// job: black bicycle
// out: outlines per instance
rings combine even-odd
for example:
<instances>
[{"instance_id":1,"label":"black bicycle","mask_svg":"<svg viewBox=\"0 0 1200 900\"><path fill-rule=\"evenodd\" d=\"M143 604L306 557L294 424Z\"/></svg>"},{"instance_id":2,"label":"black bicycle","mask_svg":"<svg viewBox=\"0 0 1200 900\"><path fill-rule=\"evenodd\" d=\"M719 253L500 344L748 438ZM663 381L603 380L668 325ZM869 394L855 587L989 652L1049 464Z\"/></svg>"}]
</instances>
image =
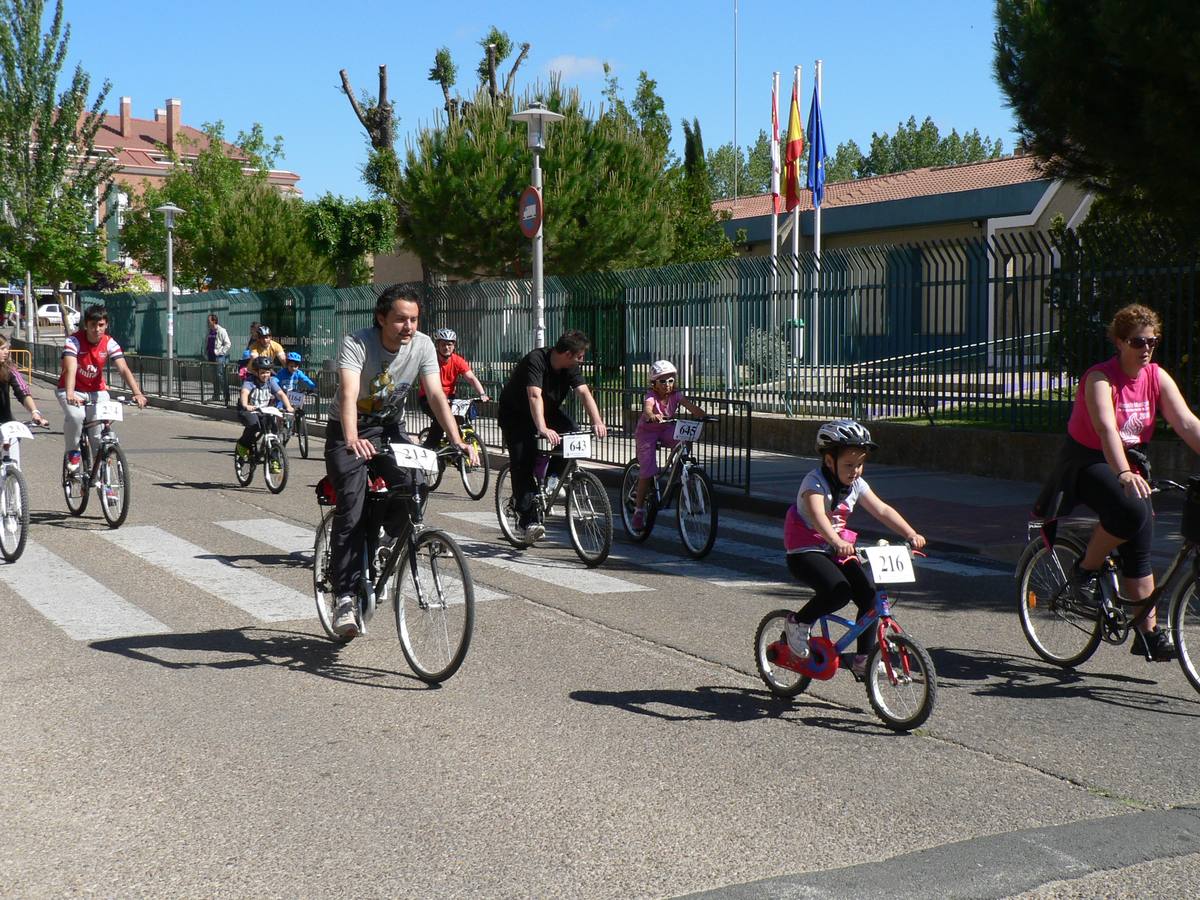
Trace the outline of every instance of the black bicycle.
<instances>
[{"instance_id":1,"label":"black bicycle","mask_svg":"<svg viewBox=\"0 0 1200 900\"><path fill-rule=\"evenodd\" d=\"M562 440L556 448L550 449L545 439L539 439L534 471L536 494L534 500L536 521L544 526L547 517L561 496L565 497L567 523L571 544L579 558L589 567L599 566L608 556L612 545L613 529L611 504L602 484L595 475L579 467L578 461L591 455L592 431L561 433ZM510 467L506 464L497 474L495 501L497 515L502 534L515 547L523 549L533 544L519 524L520 515L511 487ZM549 463L552 457L561 457L564 461L560 477L549 473Z\"/></svg>"},{"instance_id":2,"label":"black bicycle","mask_svg":"<svg viewBox=\"0 0 1200 900\"><path fill-rule=\"evenodd\" d=\"M285 416L281 428L281 438L285 447L294 435L296 439L298 448L302 459L307 459L309 454L309 436L306 422L305 405L308 397L315 396L313 392L288 391L287 396L293 408L293 413L289 416Z\"/></svg>"},{"instance_id":3,"label":"black bicycle","mask_svg":"<svg viewBox=\"0 0 1200 900\"><path fill-rule=\"evenodd\" d=\"M62 486L67 507L72 515L81 516L87 508L91 489L96 488L104 518L111 528L118 528L125 520L129 510L131 490L128 463L111 423L123 421L123 405L112 399L85 404L85 419L77 447L81 460L79 467L72 467L66 454L63 459ZM98 448L93 456L88 432L99 427Z\"/></svg>"},{"instance_id":4,"label":"black bicycle","mask_svg":"<svg viewBox=\"0 0 1200 900\"><path fill-rule=\"evenodd\" d=\"M1168 625L1185 677L1200 692L1200 476L1192 476L1187 487L1166 479L1148 479L1153 492L1181 491L1186 493L1180 546L1167 571L1147 601L1132 603L1120 597L1117 560L1110 554L1099 573L1096 597L1081 597L1070 575L1076 561L1084 556L1088 537L1076 531L1061 531L1055 517L1031 521L1029 528L1032 539L1017 564L1015 575L1019 582L1019 612L1022 629L1032 649L1045 661L1068 669L1080 665L1093 655L1102 642L1121 646L1135 627L1169 590Z\"/></svg>"},{"instance_id":5,"label":"black bicycle","mask_svg":"<svg viewBox=\"0 0 1200 900\"><path fill-rule=\"evenodd\" d=\"M490 470L487 452L473 425L478 416L474 399L450 399L450 405L464 443L475 448L479 462L474 466L467 455L459 454L454 462L457 467L466 493L473 500L481 499L485 494L489 485ZM447 465L445 459L439 458L438 470L431 483L431 491L439 487ZM431 429L428 425L418 435L418 442L424 446L427 442ZM449 448L449 438L444 434L436 450Z\"/></svg>"},{"instance_id":6,"label":"black bicycle","mask_svg":"<svg viewBox=\"0 0 1200 900\"><path fill-rule=\"evenodd\" d=\"M461 666L470 644L474 620L474 586L466 558L452 537L439 529L425 527L422 517L429 488L423 484L388 487L369 462L369 488L363 510L367 539L362 558L356 614L359 634L364 633L379 604L393 601L398 636L405 659L417 676L428 684L437 684L451 677ZM351 639L338 634L333 627L336 600L330 578L331 532L336 497L326 475L317 486L318 503L326 508L315 535L313 582L318 616L326 635L342 644ZM457 455L453 449L436 453L416 445L396 443L378 447L381 454L389 454L400 467L431 472L439 456Z\"/></svg>"}]
</instances>

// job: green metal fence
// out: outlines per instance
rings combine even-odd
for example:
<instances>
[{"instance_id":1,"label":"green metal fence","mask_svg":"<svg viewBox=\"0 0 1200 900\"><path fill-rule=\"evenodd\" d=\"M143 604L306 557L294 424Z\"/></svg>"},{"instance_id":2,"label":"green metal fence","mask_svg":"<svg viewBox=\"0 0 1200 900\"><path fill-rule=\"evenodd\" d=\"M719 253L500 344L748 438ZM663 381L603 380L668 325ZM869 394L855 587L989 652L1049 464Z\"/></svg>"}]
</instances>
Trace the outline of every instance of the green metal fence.
<instances>
[{"instance_id":1,"label":"green metal fence","mask_svg":"<svg viewBox=\"0 0 1200 900\"><path fill-rule=\"evenodd\" d=\"M1176 377L1193 407L1200 401L1200 366L1193 351L1200 337L1196 305L1197 260L1127 241L1085 246L1071 233L1052 239L1045 234L1021 233L974 239L826 250L820 260L807 252L796 262L756 257L662 268L545 279L545 315L549 337L577 327L593 338L586 377L598 390L636 392L643 389L652 360L673 359L688 391L746 403L755 413L961 423L1021 430L1055 430L1064 425L1079 376L1087 365L1109 355L1102 327L1118 306L1138 299L1157 309L1166 324L1161 360ZM218 312L239 349L253 319L268 323L284 344L305 354L310 369L335 356L340 335L368 324L379 287L338 290L316 286L252 294L215 293L179 297L176 306L178 356L200 355L208 312ZM425 287L424 330L449 325L459 334L459 347L484 382L502 382L531 345L533 314L529 281L507 280ZM116 338L142 354L160 355L165 333L165 297L160 295L108 295Z\"/></svg>"}]
</instances>

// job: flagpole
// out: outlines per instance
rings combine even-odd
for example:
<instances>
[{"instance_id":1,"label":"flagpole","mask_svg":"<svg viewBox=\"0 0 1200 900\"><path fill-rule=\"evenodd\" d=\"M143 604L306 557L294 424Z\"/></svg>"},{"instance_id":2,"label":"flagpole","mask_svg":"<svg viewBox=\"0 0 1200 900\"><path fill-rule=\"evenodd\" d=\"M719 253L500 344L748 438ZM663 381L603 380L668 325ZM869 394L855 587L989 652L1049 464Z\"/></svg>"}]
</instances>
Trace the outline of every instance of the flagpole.
<instances>
[{"instance_id":1,"label":"flagpole","mask_svg":"<svg viewBox=\"0 0 1200 900\"><path fill-rule=\"evenodd\" d=\"M738 203L738 171L739 165L738 152L739 146L737 140L737 98L738 76L738 7L737 0L734 0L733 5L733 147L734 151L733 158L733 206L736 211Z\"/></svg>"},{"instance_id":2,"label":"flagpole","mask_svg":"<svg viewBox=\"0 0 1200 900\"><path fill-rule=\"evenodd\" d=\"M813 294L812 314L813 342L813 354L812 365L818 365L820 360L820 350L819 346L821 254L821 220L823 203L814 203L814 233L813 244L815 260L815 278ZM822 99L822 71L823 61L819 59L815 61L814 76L814 88L819 109ZM810 141L814 138L810 134Z\"/></svg>"},{"instance_id":3,"label":"flagpole","mask_svg":"<svg viewBox=\"0 0 1200 900\"><path fill-rule=\"evenodd\" d=\"M777 257L778 253L778 208L780 187L779 182L779 174L780 155L778 125L778 108L779 72L774 72L772 83L772 154L771 245L771 304L777 303L778 281Z\"/></svg>"},{"instance_id":4,"label":"flagpole","mask_svg":"<svg viewBox=\"0 0 1200 900\"><path fill-rule=\"evenodd\" d=\"M800 211L798 203L793 210L792 229L791 233L793 269L792 278L792 291L793 301L792 318L793 324L799 320L800 294L799 251L800 243ZM796 65L794 69L794 96L798 98L802 97L802 66ZM793 352L794 358L799 359L799 329L793 325Z\"/></svg>"}]
</instances>

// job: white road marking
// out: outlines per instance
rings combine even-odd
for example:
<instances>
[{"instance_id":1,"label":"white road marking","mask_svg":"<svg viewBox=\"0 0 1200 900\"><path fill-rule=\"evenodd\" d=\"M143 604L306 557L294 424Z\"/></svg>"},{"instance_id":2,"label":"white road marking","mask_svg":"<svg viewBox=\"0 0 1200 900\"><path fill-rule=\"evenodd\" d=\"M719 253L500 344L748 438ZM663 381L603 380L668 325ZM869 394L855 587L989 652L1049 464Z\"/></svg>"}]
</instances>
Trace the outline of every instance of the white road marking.
<instances>
[{"instance_id":1,"label":"white road marking","mask_svg":"<svg viewBox=\"0 0 1200 900\"><path fill-rule=\"evenodd\" d=\"M214 596L243 610L261 621L274 622L311 618L315 614L314 600L307 595L279 584L249 569L233 567L226 559L154 526L127 526L120 530L103 533L102 537L129 552Z\"/></svg>"},{"instance_id":2,"label":"white road marking","mask_svg":"<svg viewBox=\"0 0 1200 900\"><path fill-rule=\"evenodd\" d=\"M504 545L480 541L455 533L450 533L472 561L509 571L559 587L587 594L629 593L655 590L649 587L606 575L594 569L585 568L579 561L566 561L533 556L523 556L523 552Z\"/></svg>"},{"instance_id":3,"label":"white road marking","mask_svg":"<svg viewBox=\"0 0 1200 900\"><path fill-rule=\"evenodd\" d=\"M168 633L172 629L119 596L91 577L35 542L29 542L21 558L16 564L0 566L0 580L6 583L38 612L57 626L73 639L83 641L109 639L134 635Z\"/></svg>"},{"instance_id":4,"label":"white road marking","mask_svg":"<svg viewBox=\"0 0 1200 900\"><path fill-rule=\"evenodd\" d=\"M759 590L772 590L794 585L793 581L774 579L694 560L686 556L681 549L678 555L659 552L640 545L615 544L609 559L631 562L653 570L702 580L721 587L752 591ZM485 527L494 526L498 535L499 529L494 513L481 511L446 512L445 515ZM726 542L755 554L754 558L782 565L782 552L773 552L759 546L730 541ZM553 518L551 535L556 529ZM549 560L542 560L541 564L550 564Z\"/></svg>"},{"instance_id":5,"label":"white road marking","mask_svg":"<svg viewBox=\"0 0 1200 900\"><path fill-rule=\"evenodd\" d=\"M215 524L292 555L304 558L311 562L315 537L314 530L276 519L265 518L261 519L220 521ZM476 602L509 599L509 595L489 589L475 582L474 593Z\"/></svg>"}]
</instances>

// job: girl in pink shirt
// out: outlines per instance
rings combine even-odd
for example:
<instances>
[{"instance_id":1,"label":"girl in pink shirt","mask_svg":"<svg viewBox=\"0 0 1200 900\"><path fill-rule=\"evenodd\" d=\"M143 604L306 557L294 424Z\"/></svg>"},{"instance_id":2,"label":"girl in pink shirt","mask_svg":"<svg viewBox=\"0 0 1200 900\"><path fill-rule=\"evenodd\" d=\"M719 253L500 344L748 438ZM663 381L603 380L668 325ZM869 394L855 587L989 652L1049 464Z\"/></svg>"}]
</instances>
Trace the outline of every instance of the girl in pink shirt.
<instances>
[{"instance_id":1,"label":"girl in pink shirt","mask_svg":"<svg viewBox=\"0 0 1200 900\"><path fill-rule=\"evenodd\" d=\"M677 380L677 369L669 360L658 360L650 368L650 386L645 395L635 434L636 449L639 466L639 477L635 497L635 510L632 522L633 531L640 532L645 528L645 499L651 481L658 471L657 446L674 447L677 443L673 436L673 425L663 420L675 417L680 405L699 418L706 414L700 407L690 401L675 387Z\"/></svg>"}]
</instances>

